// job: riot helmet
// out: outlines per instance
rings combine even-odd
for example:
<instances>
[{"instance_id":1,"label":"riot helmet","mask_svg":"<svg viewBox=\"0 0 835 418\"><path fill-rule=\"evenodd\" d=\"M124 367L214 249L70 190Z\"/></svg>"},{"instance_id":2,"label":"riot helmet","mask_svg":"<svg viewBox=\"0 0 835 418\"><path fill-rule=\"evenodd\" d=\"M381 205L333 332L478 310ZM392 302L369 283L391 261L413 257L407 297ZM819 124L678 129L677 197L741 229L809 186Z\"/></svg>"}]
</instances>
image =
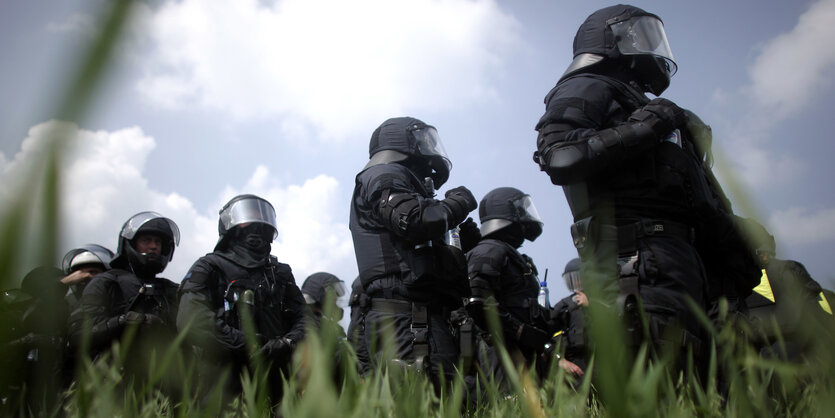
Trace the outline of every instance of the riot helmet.
<instances>
[{"instance_id":1,"label":"riot helmet","mask_svg":"<svg viewBox=\"0 0 835 418\"><path fill-rule=\"evenodd\" d=\"M755 220L750 218L743 218L743 228L745 228L745 233L748 238L751 247L758 260L764 265L776 255L776 242L774 236L770 234L764 226Z\"/></svg>"},{"instance_id":2,"label":"riot helmet","mask_svg":"<svg viewBox=\"0 0 835 418\"><path fill-rule=\"evenodd\" d=\"M580 269L581 263L579 258L574 258L566 264L562 277L568 290L572 292L578 292L583 290L582 283L580 276Z\"/></svg>"},{"instance_id":3,"label":"riot helmet","mask_svg":"<svg viewBox=\"0 0 835 418\"><path fill-rule=\"evenodd\" d=\"M517 189L510 187L502 187L493 190L486 194L479 204L479 215L481 223L481 235L486 236L503 229L515 223L521 225L524 238L533 242L542 232L543 223L530 196Z\"/></svg>"},{"instance_id":4,"label":"riot helmet","mask_svg":"<svg viewBox=\"0 0 835 418\"><path fill-rule=\"evenodd\" d=\"M431 177L437 189L447 181L451 167L451 163L435 128L417 119L409 117L398 117L386 120L372 134L369 146L369 162L365 167L396 162L406 165L420 178Z\"/></svg>"},{"instance_id":5,"label":"riot helmet","mask_svg":"<svg viewBox=\"0 0 835 418\"><path fill-rule=\"evenodd\" d=\"M268 242L272 242L278 236L275 209L268 201L258 196L250 194L244 194L233 197L228 203L227 202L219 212L218 228L219 236L219 240L215 248L216 251L223 248L228 241L233 238L230 233L235 227L242 226L249 226L254 224L255 228L265 228L269 231L264 235L270 237Z\"/></svg>"},{"instance_id":6,"label":"riot helmet","mask_svg":"<svg viewBox=\"0 0 835 418\"><path fill-rule=\"evenodd\" d=\"M102 266L104 270L110 270L110 263L114 256L114 253L108 249L98 244L89 244L70 250L64 257L62 263L62 269L65 274L69 274L86 265L93 265L98 264Z\"/></svg>"},{"instance_id":7,"label":"riot helmet","mask_svg":"<svg viewBox=\"0 0 835 418\"><path fill-rule=\"evenodd\" d=\"M332 274L324 272L318 272L307 277L301 287L301 291L307 304L315 307L319 309L319 314L324 305L328 291L332 291L335 297L334 302L338 299L343 297L347 294L347 289L343 281L336 276ZM342 308L337 306L336 316L341 319L343 312Z\"/></svg>"},{"instance_id":8,"label":"riot helmet","mask_svg":"<svg viewBox=\"0 0 835 418\"><path fill-rule=\"evenodd\" d=\"M607 62L617 62L628 64L629 75L639 84L644 91L659 95L668 87L672 76L678 70L661 19L655 15L630 5L616 5L601 9L591 14L579 28L575 36L573 45L574 59L561 78L567 77L581 71L599 67Z\"/></svg>"},{"instance_id":9,"label":"riot helmet","mask_svg":"<svg viewBox=\"0 0 835 418\"><path fill-rule=\"evenodd\" d=\"M153 276L163 271L169 262L173 259L174 249L179 244L180 236L179 228L172 220L152 211L145 211L137 214L128 219L123 226L120 233L116 257L111 261L110 266L131 269L137 276L144 277ZM137 239L145 234L151 234L160 238L161 244L160 254L139 251L135 248Z\"/></svg>"}]
</instances>

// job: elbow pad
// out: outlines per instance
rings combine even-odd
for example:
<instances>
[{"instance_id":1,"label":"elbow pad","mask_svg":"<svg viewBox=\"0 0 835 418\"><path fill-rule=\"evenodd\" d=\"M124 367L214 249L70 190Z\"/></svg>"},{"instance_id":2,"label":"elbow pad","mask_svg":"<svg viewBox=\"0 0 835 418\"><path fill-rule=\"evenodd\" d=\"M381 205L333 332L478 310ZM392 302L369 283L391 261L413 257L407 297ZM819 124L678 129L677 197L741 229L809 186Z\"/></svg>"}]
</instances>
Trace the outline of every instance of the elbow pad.
<instances>
[{"instance_id":1,"label":"elbow pad","mask_svg":"<svg viewBox=\"0 0 835 418\"><path fill-rule=\"evenodd\" d=\"M401 193L389 194L388 191L383 194L383 198L380 204L380 215L386 228L400 235L406 235L409 225L417 216L420 205L419 201L412 195L407 193Z\"/></svg>"}]
</instances>

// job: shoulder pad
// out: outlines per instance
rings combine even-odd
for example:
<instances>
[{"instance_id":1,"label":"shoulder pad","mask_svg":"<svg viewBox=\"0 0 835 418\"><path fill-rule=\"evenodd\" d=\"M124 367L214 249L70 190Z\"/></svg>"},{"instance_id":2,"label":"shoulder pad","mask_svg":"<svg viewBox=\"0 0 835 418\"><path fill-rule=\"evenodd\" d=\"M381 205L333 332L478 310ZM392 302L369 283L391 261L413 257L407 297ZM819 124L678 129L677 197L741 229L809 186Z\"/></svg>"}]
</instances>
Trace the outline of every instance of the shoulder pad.
<instances>
[{"instance_id":1,"label":"shoulder pad","mask_svg":"<svg viewBox=\"0 0 835 418\"><path fill-rule=\"evenodd\" d=\"M466 256L468 264L468 272L471 277L474 275L499 276L502 270L507 263L508 257L508 246L502 242L490 239L480 241Z\"/></svg>"}]
</instances>

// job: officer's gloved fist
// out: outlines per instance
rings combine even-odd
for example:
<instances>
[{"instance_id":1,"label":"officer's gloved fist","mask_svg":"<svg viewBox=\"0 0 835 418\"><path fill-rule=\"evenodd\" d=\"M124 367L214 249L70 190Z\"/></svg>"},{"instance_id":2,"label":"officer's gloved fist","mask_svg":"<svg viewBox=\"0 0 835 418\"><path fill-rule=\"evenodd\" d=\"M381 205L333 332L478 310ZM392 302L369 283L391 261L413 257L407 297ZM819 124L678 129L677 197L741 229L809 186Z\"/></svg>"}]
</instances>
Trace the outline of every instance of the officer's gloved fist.
<instances>
[{"instance_id":1,"label":"officer's gloved fist","mask_svg":"<svg viewBox=\"0 0 835 418\"><path fill-rule=\"evenodd\" d=\"M295 344L292 340L284 337L275 338L268 341L260 348L256 354L268 360L286 359L291 354Z\"/></svg>"},{"instance_id":2,"label":"officer's gloved fist","mask_svg":"<svg viewBox=\"0 0 835 418\"><path fill-rule=\"evenodd\" d=\"M165 323L162 318L157 315L153 314L144 314L144 319L143 324L151 326L157 326L164 325Z\"/></svg>"},{"instance_id":3,"label":"officer's gloved fist","mask_svg":"<svg viewBox=\"0 0 835 418\"><path fill-rule=\"evenodd\" d=\"M646 105L634 112L629 119L631 121L640 121L646 123L658 137L664 137L674 130L684 125L688 121L684 110L671 101L663 98L655 98Z\"/></svg>"},{"instance_id":4,"label":"officer's gloved fist","mask_svg":"<svg viewBox=\"0 0 835 418\"><path fill-rule=\"evenodd\" d=\"M465 186L461 186L448 190L445 194L445 199L442 201L446 206L449 209L452 223L458 223L465 219L468 213L477 208L477 201L471 192Z\"/></svg>"},{"instance_id":5,"label":"officer's gloved fist","mask_svg":"<svg viewBox=\"0 0 835 418\"><path fill-rule=\"evenodd\" d=\"M139 325L145 323L145 314L133 311L129 311L119 317L119 323L125 325Z\"/></svg>"},{"instance_id":6,"label":"officer's gloved fist","mask_svg":"<svg viewBox=\"0 0 835 418\"><path fill-rule=\"evenodd\" d=\"M472 218L473 217L469 217L459 225L459 234L462 247L462 251L467 252L476 246L482 237L478 226Z\"/></svg>"},{"instance_id":7,"label":"officer's gloved fist","mask_svg":"<svg viewBox=\"0 0 835 418\"><path fill-rule=\"evenodd\" d=\"M545 350L545 345L549 343L551 339L548 333L538 328L523 324L518 328L517 335L517 339L520 343L537 351L537 352L541 352Z\"/></svg>"}]
</instances>

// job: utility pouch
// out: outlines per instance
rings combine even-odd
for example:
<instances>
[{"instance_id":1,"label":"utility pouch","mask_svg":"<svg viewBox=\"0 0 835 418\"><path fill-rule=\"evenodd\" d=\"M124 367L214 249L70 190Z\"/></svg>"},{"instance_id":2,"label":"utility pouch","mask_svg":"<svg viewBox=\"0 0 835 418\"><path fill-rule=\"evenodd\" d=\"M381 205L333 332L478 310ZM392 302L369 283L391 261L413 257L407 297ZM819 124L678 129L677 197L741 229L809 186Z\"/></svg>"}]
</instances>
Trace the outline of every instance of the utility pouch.
<instances>
[{"instance_id":1,"label":"utility pouch","mask_svg":"<svg viewBox=\"0 0 835 418\"><path fill-rule=\"evenodd\" d=\"M435 252L436 243L430 241L415 245L412 249L407 249L402 253L411 271L409 275L404 278L404 285L409 288L414 289L419 289L431 287L437 283L440 267L437 263Z\"/></svg>"},{"instance_id":2,"label":"utility pouch","mask_svg":"<svg viewBox=\"0 0 835 418\"><path fill-rule=\"evenodd\" d=\"M639 254L640 253L636 252L628 257L621 257L618 259L619 273L619 292L617 300L618 312L623 319L626 326L628 345L636 347L642 343L643 337L643 327L641 317L638 268Z\"/></svg>"},{"instance_id":3,"label":"utility pouch","mask_svg":"<svg viewBox=\"0 0 835 418\"><path fill-rule=\"evenodd\" d=\"M573 223L570 228L574 246L578 251L583 252L595 239L592 228L594 217L590 216Z\"/></svg>"},{"instance_id":4,"label":"utility pouch","mask_svg":"<svg viewBox=\"0 0 835 418\"><path fill-rule=\"evenodd\" d=\"M476 349L475 326L472 318L468 318L459 325L458 333L459 341L459 350L463 364L463 371L468 371L472 364L476 354Z\"/></svg>"}]
</instances>

